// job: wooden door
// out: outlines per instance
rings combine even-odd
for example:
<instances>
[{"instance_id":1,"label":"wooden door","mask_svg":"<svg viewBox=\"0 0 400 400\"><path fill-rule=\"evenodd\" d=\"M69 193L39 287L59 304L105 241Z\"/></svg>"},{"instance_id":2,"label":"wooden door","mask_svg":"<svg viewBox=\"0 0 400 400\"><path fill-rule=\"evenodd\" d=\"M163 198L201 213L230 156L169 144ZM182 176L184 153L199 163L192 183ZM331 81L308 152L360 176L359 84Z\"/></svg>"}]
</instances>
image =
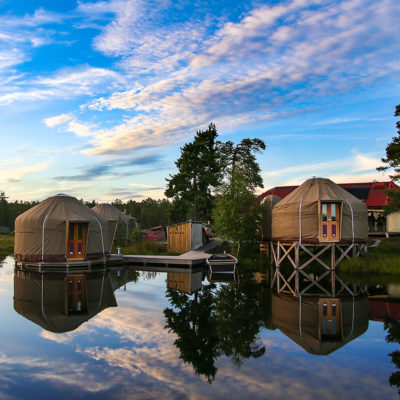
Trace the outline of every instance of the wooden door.
<instances>
[{"instance_id":1,"label":"wooden door","mask_svg":"<svg viewBox=\"0 0 400 400\"><path fill-rule=\"evenodd\" d=\"M67 305L66 314L77 313L82 313L87 311L86 302L86 290L85 283L86 283L84 275L72 276L66 276L66 285Z\"/></svg>"},{"instance_id":2,"label":"wooden door","mask_svg":"<svg viewBox=\"0 0 400 400\"><path fill-rule=\"evenodd\" d=\"M69 223L68 241L67 248L67 258L75 258L80 259L85 257L85 247L86 233L87 223Z\"/></svg>"},{"instance_id":3,"label":"wooden door","mask_svg":"<svg viewBox=\"0 0 400 400\"><path fill-rule=\"evenodd\" d=\"M321 202L321 206L320 237L320 241L335 242L340 240L339 233L340 235L339 224L339 203L331 203Z\"/></svg>"},{"instance_id":4,"label":"wooden door","mask_svg":"<svg viewBox=\"0 0 400 400\"><path fill-rule=\"evenodd\" d=\"M322 299L319 301L320 317L320 334L322 339L324 338L328 339L333 338L340 336L341 327L340 324L340 299Z\"/></svg>"}]
</instances>

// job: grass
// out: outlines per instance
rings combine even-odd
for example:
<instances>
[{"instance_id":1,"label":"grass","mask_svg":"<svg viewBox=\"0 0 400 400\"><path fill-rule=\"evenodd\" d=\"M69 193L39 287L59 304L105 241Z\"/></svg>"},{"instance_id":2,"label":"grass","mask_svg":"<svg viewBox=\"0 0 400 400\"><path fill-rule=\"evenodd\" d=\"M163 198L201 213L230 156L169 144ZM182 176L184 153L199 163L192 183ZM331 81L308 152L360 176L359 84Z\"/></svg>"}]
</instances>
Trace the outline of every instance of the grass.
<instances>
[{"instance_id":1,"label":"grass","mask_svg":"<svg viewBox=\"0 0 400 400\"><path fill-rule=\"evenodd\" d=\"M133 243L127 246L121 247L121 254L140 255L178 255L181 253L172 253L167 251L167 244L148 240L141 240ZM119 247L114 245L111 252L115 254L117 252L116 248Z\"/></svg>"},{"instance_id":2,"label":"grass","mask_svg":"<svg viewBox=\"0 0 400 400\"><path fill-rule=\"evenodd\" d=\"M381 275L384 274L400 274L400 238L384 238L378 246L368 248L368 253L364 256L342 261L339 266L339 271L347 273L365 273Z\"/></svg>"},{"instance_id":3,"label":"grass","mask_svg":"<svg viewBox=\"0 0 400 400\"><path fill-rule=\"evenodd\" d=\"M11 236L0 234L0 255L8 255L13 254L14 250L14 237L12 234Z\"/></svg>"}]
</instances>

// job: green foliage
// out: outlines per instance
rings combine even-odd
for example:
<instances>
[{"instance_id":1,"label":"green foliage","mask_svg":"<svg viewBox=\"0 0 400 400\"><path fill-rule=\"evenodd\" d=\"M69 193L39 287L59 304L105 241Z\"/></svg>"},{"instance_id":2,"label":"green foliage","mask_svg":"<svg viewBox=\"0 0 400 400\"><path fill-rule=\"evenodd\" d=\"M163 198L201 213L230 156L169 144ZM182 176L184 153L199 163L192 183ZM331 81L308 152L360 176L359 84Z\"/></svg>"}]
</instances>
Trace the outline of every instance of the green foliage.
<instances>
[{"instance_id":1,"label":"green foliage","mask_svg":"<svg viewBox=\"0 0 400 400\"><path fill-rule=\"evenodd\" d=\"M126 222L120 217L118 220L117 227L114 239L114 245L120 247L124 246L126 244L127 236L127 231Z\"/></svg>"},{"instance_id":2,"label":"green foliage","mask_svg":"<svg viewBox=\"0 0 400 400\"><path fill-rule=\"evenodd\" d=\"M219 155L215 140L218 134L215 125L211 123L207 130L197 132L193 142L185 144L181 149L181 156L175 163L179 173L170 176L167 180L167 188L164 194L169 198L173 198L174 201L170 216L171 221L177 222L179 216L184 221L188 215L195 220L206 220L210 219L213 202L212 192L220 183L220 170Z\"/></svg>"},{"instance_id":3,"label":"green foliage","mask_svg":"<svg viewBox=\"0 0 400 400\"><path fill-rule=\"evenodd\" d=\"M386 317L384 325L384 329L388 331L386 338L386 342L400 344L400 321L395 320L394 318ZM399 395L400 393L400 351L396 350L389 354L391 358L393 363L398 370L392 374L389 379L390 386L397 386Z\"/></svg>"},{"instance_id":4,"label":"green foliage","mask_svg":"<svg viewBox=\"0 0 400 400\"><path fill-rule=\"evenodd\" d=\"M131 236L131 242L134 243L140 243L138 242L142 241L142 237L141 233L139 229L135 228L136 229L133 229Z\"/></svg>"},{"instance_id":5,"label":"green foliage","mask_svg":"<svg viewBox=\"0 0 400 400\"><path fill-rule=\"evenodd\" d=\"M121 254L140 255L176 255L167 252L167 245L163 243L151 241L146 239L142 239L132 243L127 246L121 246ZM114 244L112 251L114 253L116 253L116 247Z\"/></svg>"},{"instance_id":6,"label":"green foliage","mask_svg":"<svg viewBox=\"0 0 400 400\"><path fill-rule=\"evenodd\" d=\"M382 241L382 243L375 247L369 249L367 254L361 257L343 260L339 265L340 272L355 273L365 273L388 274L400 274L400 254L399 256L400 240L397 238L391 238Z\"/></svg>"},{"instance_id":7,"label":"green foliage","mask_svg":"<svg viewBox=\"0 0 400 400\"><path fill-rule=\"evenodd\" d=\"M236 193L234 197L229 193L229 189L226 193L217 196L215 203L214 218L213 228L219 237L225 240L233 241L235 243L247 242L255 241L257 234L257 227L260 222L259 212L258 207L255 203L256 196L249 192L245 191L241 193Z\"/></svg>"},{"instance_id":8,"label":"green foliage","mask_svg":"<svg viewBox=\"0 0 400 400\"><path fill-rule=\"evenodd\" d=\"M222 169L224 176L224 182L221 186L215 203L213 228L222 239L229 240L239 244L246 241L252 241L256 238L260 212L259 208L255 203L256 196L254 194L254 190L258 187L263 187L259 166L256 160L255 154L265 149L265 145L263 141L258 139L243 139L236 147L231 141L224 144L219 143L219 149L221 156Z\"/></svg>"},{"instance_id":9,"label":"green foliage","mask_svg":"<svg viewBox=\"0 0 400 400\"><path fill-rule=\"evenodd\" d=\"M13 254L14 250L14 236L12 235L4 235L0 234L0 255L9 255Z\"/></svg>"},{"instance_id":10,"label":"green foliage","mask_svg":"<svg viewBox=\"0 0 400 400\"><path fill-rule=\"evenodd\" d=\"M385 165L376 169L380 171L384 171L392 168L395 172L389 177L394 181L400 181L400 121L397 121L396 124L397 132L397 136L393 137L391 142L387 145L386 150L386 157L381 159ZM389 197L389 204L385 208L385 214L396 212L400 210L400 194L394 190L387 190L386 193ZM395 109L395 116L400 118L400 105L397 105Z\"/></svg>"},{"instance_id":11,"label":"green foliage","mask_svg":"<svg viewBox=\"0 0 400 400\"><path fill-rule=\"evenodd\" d=\"M16 217L26 211L38 203L36 202L24 202L20 201L8 202L6 196L3 191L0 195L0 225L8 226L12 232L14 229L14 225Z\"/></svg>"},{"instance_id":12,"label":"green foliage","mask_svg":"<svg viewBox=\"0 0 400 400\"><path fill-rule=\"evenodd\" d=\"M388 204L383 206L384 212L386 215L391 213L400 212L400 190L399 190L390 189L385 191L385 193L388 197Z\"/></svg>"},{"instance_id":13,"label":"green foliage","mask_svg":"<svg viewBox=\"0 0 400 400\"><path fill-rule=\"evenodd\" d=\"M167 199L160 200L156 200L148 198L139 202L132 200L130 200L125 203L118 199L117 199L111 204L121 211L135 218L136 218L142 229L148 229L152 227L161 225L164 226L168 224L168 214L171 204Z\"/></svg>"}]
</instances>

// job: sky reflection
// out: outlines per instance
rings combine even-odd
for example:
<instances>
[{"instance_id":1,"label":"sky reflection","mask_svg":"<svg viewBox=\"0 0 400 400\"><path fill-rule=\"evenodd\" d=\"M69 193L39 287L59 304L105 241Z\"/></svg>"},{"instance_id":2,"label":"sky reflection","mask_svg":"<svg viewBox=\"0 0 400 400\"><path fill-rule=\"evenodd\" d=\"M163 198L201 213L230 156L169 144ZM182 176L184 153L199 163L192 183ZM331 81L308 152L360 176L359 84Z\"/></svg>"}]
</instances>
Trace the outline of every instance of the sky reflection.
<instances>
[{"instance_id":1,"label":"sky reflection","mask_svg":"<svg viewBox=\"0 0 400 400\"><path fill-rule=\"evenodd\" d=\"M245 360L240 367L232 362L231 358L221 354L215 359L216 375L211 385L204 376L197 376L191 364L183 362L179 348L174 344L178 336L165 328L167 321L163 310L173 307L166 295L166 274L159 273L154 279L148 279L143 273L136 282L130 282L114 291L118 306L104 309L73 331L62 333L49 332L15 312L13 308L14 286L13 260L9 257L0 269L0 307L3 319L0 335L3 345L0 354L0 399L79 398L126 399L165 398L177 399L224 398L241 399L246 397L276 399L286 398L307 399L348 399L353 398L378 399L394 399L398 397L396 389L390 386L388 380L395 368L388 354L397 348L395 344L384 342L385 334L382 323L371 321L367 332L328 356L311 355L278 330L271 330L261 327L256 335L258 343L265 348L265 354L257 358L251 357ZM216 288L230 287L230 283L216 284ZM195 295L184 295L192 301Z\"/></svg>"}]
</instances>

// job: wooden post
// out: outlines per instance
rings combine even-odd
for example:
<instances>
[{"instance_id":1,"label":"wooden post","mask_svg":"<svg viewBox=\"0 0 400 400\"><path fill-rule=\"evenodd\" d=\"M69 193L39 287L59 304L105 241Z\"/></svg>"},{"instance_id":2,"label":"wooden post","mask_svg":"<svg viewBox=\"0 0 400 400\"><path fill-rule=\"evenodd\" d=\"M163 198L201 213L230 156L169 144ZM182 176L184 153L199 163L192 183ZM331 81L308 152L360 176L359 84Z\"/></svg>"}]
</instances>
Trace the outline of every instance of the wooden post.
<instances>
[{"instance_id":1,"label":"wooden post","mask_svg":"<svg viewBox=\"0 0 400 400\"><path fill-rule=\"evenodd\" d=\"M279 294L280 292L280 243L278 240L277 245L277 251L276 249L277 257L277 264L276 266L278 271L277 276L277 290Z\"/></svg>"},{"instance_id":2,"label":"wooden post","mask_svg":"<svg viewBox=\"0 0 400 400\"><path fill-rule=\"evenodd\" d=\"M336 245L334 244L332 244L331 251L331 269L335 270L335 266L336 258L335 260Z\"/></svg>"}]
</instances>

